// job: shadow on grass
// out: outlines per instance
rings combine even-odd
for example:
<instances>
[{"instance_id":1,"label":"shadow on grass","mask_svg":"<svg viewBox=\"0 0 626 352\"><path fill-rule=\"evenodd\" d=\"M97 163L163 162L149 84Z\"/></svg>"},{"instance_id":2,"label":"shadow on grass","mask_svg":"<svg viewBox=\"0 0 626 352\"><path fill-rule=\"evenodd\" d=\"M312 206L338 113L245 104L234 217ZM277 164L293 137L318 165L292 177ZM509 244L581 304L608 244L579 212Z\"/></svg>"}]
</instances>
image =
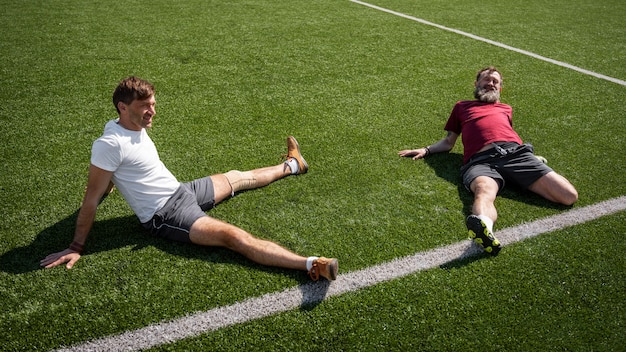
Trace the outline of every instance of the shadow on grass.
<instances>
[{"instance_id":1,"label":"shadow on grass","mask_svg":"<svg viewBox=\"0 0 626 352\"><path fill-rule=\"evenodd\" d=\"M39 261L50 254L65 249L72 241L78 210L72 214L40 232L30 245L13 249L0 256L0 270L9 273L20 274L40 269ZM133 238L132 233L138 231L138 225L135 217L128 216L104 221L99 221L95 223L88 240L85 255L96 252L104 251L137 243ZM123 235L121 234L131 234L131 236Z\"/></svg>"},{"instance_id":2,"label":"shadow on grass","mask_svg":"<svg viewBox=\"0 0 626 352\"><path fill-rule=\"evenodd\" d=\"M219 247L206 247L185 243L174 242L152 236L147 233L134 215L130 215L95 222L89 236L83 256L133 246L132 251L137 251L147 247L153 247L175 256L201 260L217 263L224 263L252 267L258 270L286 275L303 284L309 282L308 276L303 272L280 268L267 267L254 263L238 253ZM5 253L0 256L0 271L15 274L21 274L42 269L39 264L40 260L52 253L64 250L72 242L78 210L77 211L58 222L40 232L32 243L24 247L15 248Z\"/></svg>"},{"instance_id":3,"label":"shadow on grass","mask_svg":"<svg viewBox=\"0 0 626 352\"><path fill-rule=\"evenodd\" d=\"M472 242L472 245L461 255L459 257L452 260L439 266L439 268L446 270L454 269L458 269L464 267L469 264L479 260L486 259L496 258L497 257L483 251L479 245Z\"/></svg>"},{"instance_id":4,"label":"shadow on grass","mask_svg":"<svg viewBox=\"0 0 626 352\"><path fill-rule=\"evenodd\" d=\"M331 282L323 279L316 282L309 282L299 285L299 289L301 290L303 297L300 307L301 311L309 311L313 309L318 305L326 298Z\"/></svg>"}]
</instances>

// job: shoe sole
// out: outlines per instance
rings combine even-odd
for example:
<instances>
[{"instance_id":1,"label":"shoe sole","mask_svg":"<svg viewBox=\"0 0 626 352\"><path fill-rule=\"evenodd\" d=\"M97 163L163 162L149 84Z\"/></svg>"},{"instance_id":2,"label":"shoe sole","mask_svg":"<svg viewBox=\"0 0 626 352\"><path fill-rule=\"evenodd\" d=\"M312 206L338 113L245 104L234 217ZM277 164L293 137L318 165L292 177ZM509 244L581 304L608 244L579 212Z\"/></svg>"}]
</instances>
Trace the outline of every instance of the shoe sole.
<instances>
[{"instance_id":1,"label":"shoe sole","mask_svg":"<svg viewBox=\"0 0 626 352\"><path fill-rule=\"evenodd\" d=\"M338 261L337 259L333 259L328 265L329 269L329 275L328 279L331 280L336 280L338 272Z\"/></svg>"},{"instance_id":2,"label":"shoe sole","mask_svg":"<svg viewBox=\"0 0 626 352\"><path fill-rule=\"evenodd\" d=\"M497 255L501 249L501 246L498 240L490 233L485 224L481 219L475 216L469 215L466 221L466 226L467 224L469 238L478 244L482 246L485 251L486 252L492 255Z\"/></svg>"}]
</instances>

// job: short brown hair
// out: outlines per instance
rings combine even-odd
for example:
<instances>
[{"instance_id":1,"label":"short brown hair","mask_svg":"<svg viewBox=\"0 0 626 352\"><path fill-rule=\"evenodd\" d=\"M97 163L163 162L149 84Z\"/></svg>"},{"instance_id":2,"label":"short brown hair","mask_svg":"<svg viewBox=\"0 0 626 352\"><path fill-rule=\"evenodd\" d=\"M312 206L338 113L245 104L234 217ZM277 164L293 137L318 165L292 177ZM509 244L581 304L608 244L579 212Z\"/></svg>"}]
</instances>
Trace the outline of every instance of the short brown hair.
<instances>
[{"instance_id":1,"label":"short brown hair","mask_svg":"<svg viewBox=\"0 0 626 352\"><path fill-rule=\"evenodd\" d=\"M142 100L147 99L154 95L155 90L153 85L149 82L140 78L134 76L130 76L120 81L113 94L113 103L119 115L120 112L118 106L117 106L120 101L126 104L130 104L135 100Z\"/></svg>"},{"instance_id":2,"label":"short brown hair","mask_svg":"<svg viewBox=\"0 0 626 352\"><path fill-rule=\"evenodd\" d=\"M503 81L503 77L501 72L495 67L494 66L491 66L484 68L477 72L476 81L478 82L483 74L487 73L488 74L494 73L495 72L499 74L501 83Z\"/></svg>"}]
</instances>

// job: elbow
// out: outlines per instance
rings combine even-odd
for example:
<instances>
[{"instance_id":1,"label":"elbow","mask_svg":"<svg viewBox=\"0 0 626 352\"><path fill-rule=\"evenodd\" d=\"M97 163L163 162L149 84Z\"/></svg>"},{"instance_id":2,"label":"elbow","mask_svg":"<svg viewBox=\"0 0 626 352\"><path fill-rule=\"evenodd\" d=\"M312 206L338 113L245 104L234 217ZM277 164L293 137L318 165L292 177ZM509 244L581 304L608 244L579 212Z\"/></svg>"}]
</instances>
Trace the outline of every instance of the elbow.
<instances>
[{"instance_id":1,"label":"elbow","mask_svg":"<svg viewBox=\"0 0 626 352\"><path fill-rule=\"evenodd\" d=\"M454 145L446 144L443 149L442 151L448 153L446 152L450 152L453 149Z\"/></svg>"},{"instance_id":2,"label":"elbow","mask_svg":"<svg viewBox=\"0 0 626 352\"><path fill-rule=\"evenodd\" d=\"M453 148L455 145L456 140L454 140L444 139L444 143L442 143L441 147L444 152L450 152Z\"/></svg>"}]
</instances>

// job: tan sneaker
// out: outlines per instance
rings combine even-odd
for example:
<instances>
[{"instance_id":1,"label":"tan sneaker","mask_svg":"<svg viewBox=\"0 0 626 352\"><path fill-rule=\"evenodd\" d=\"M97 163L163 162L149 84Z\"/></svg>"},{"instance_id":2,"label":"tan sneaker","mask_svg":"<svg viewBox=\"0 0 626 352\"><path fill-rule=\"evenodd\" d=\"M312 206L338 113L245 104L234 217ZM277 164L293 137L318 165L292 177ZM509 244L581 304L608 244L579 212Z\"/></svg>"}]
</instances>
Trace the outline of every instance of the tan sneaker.
<instances>
[{"instance_id":1,"label":"tan sneaker","mask_svg":"<svg viewBox=\"0 0 626 352\"><path fill-rule=\"evenodd\" d=\"M297 174L303 174L307 172L309 167L305 160L301 154L299 145L297 141L292 135L287 138L287 145L288 151L287 158L293 158L297 161L299 168Z\"/></svg>"},{"instance_id":2,"label":"tan sneaker","mask_svg":"<svg viewBox=\"0 0 626 352\"><path fill-rule=\"evenodd\" d=\"M338 270L338 260L335 258L328 258L320 257L314 261L311 269L308 273L313 281L318 281L321 276L329 280L335 280L337 276Z\"/></svg>"}]
</instances>

